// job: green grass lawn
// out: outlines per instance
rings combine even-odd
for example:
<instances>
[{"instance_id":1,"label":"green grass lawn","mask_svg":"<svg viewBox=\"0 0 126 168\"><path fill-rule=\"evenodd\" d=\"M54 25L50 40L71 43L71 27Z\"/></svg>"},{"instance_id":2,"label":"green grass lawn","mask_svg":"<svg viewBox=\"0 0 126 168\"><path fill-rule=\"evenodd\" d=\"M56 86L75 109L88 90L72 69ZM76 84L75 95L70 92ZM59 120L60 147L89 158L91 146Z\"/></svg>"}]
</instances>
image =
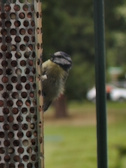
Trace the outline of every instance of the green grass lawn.
<instances>
[{"instance_id":1,"label":"green grass lawn","mask_svg":"<svg viewBox=\"0 0 126 168\"><path fill-rule=\"evenodd\" d=\"M69 117L66 119L56 119L49 117L53 115L53 111L51 108L45 115L45 168L97 168L97 154L96 129L95 104L89 103L73 103L69 104L68 108L69 110ZM109 168L126 168L126 155L125 151L126 145L126 104L124 103L107 103L108 121L108 154ZM118 152L121 152L120 147L124 149L122 155Z\"/></svg>"}]
</instances>

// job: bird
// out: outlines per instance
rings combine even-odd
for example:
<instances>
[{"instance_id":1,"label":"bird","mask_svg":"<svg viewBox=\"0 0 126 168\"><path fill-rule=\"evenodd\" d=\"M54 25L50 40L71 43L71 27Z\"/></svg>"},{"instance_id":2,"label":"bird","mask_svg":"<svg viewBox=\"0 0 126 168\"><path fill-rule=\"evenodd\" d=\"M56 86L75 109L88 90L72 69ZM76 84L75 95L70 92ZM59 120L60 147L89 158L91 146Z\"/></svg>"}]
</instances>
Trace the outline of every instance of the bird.
<instances>
[{"instance_id":1,"label":"bird","mask_svg":"<svg viewBox=\"0 0 126 168\"><path fill-rule=\"evenodd\" d=\"M41 80L42 78L42 88L43 104L42 108L44 112L47 110L54 100L58 98L60 95L64 93L65 84L70 70L72 66L72 60L69 54L66 53L62 51L58 51L51 55L51 58L46 61L42 63L42 75Z\"/></svg>"}]
</instances>

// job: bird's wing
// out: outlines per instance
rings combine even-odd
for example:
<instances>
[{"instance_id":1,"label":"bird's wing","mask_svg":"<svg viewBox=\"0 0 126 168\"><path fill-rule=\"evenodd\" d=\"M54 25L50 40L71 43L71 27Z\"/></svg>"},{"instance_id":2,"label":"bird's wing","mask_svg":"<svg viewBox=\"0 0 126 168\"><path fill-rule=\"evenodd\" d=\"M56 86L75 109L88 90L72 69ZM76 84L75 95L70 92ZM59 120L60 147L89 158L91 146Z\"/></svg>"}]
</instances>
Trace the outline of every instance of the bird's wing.
<instances>
[{"instance_id":1,"label":"bird's wing","mask_svg":"<svg viewBox=\"0 0 126 168\"><path fill-rule=\"evenodd\" d=\"M47 102L47 100L45 104L44 102L42 108L44 112L47 110L50 105L51 105L52 101Z\"/></svg>"}]
</instances>

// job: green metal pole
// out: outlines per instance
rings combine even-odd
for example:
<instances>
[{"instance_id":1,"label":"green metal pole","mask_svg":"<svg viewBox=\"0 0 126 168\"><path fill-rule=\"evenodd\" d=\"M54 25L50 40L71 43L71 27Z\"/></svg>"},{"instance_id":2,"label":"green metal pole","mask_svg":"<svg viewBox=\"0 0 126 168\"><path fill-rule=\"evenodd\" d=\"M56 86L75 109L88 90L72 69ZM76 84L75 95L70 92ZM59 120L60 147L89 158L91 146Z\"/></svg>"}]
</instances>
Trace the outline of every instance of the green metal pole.
<instances>
[{"instance_id":1,"label":"green metal pole","mask_svg":"<svg viewBox=\"0 0 126 168\"><path fill-rule=\"evenodd\" d=\"M94 11L95 17L94 15L95 29L95 62L96 84L96 102L97 120L97 157L98 161L97 162L98 166L96 167L101 168L106 168L108 167L107 148L107 122L106 105L106 101L105 82L105 57L104 32L104 0L94 0Z\"/></svg>"}]
</instances>

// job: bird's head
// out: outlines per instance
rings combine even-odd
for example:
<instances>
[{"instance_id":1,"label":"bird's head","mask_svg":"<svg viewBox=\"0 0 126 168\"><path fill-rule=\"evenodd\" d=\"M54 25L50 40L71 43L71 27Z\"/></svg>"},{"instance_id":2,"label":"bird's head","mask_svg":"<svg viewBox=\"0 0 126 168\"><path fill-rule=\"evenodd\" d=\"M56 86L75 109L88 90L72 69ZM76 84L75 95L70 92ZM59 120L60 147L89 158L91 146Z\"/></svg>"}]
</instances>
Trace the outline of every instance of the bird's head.
<instances>
[{"instance_id":1,"label":"bird's head","mask_svg":"<svg viewBox=\"0 0 126 168\"><path fill-rule=\"evenodd\" d=\"M59 52L55 52L52 56L50 60L55 63L59 65L61 67L66 71L67 71L71 68L72 64L72 60L68 54L62 51L57 51Z\"/></svg>"}]
</instances>

